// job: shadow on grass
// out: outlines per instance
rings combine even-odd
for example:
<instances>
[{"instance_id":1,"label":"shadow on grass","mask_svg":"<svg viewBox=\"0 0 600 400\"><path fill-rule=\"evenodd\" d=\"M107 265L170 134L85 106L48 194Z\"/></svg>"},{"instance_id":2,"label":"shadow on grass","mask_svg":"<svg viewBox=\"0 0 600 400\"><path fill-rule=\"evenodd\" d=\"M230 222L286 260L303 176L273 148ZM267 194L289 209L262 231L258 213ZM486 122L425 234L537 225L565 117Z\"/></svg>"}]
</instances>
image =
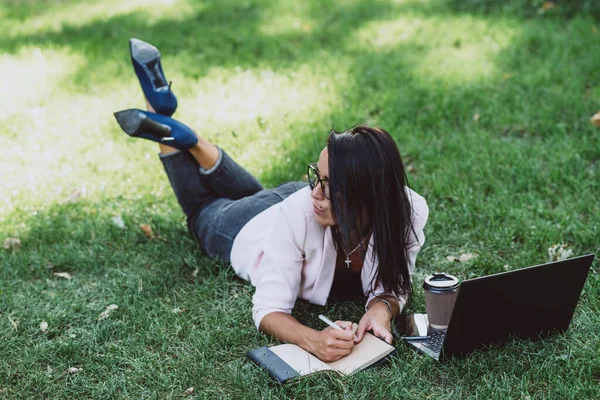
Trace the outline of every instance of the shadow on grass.
<instances>
[{"instance_id":1,"label":"shadow on grass","mask_svg":"<svg viewBox=\"0 0 600 400\"><path fill-rule=\"evenodd\" d=\"M543 15L572 18L578 15L587 15L591 16L598 21L600 21L600 3L594 0L560 0L553 2L547 2L535 0L521 0L509 2L498 0L446 0L450 9L460 12L466 12L479 13L483 15L491 15L499 13L514 15L523 18L530 18Z\"/></svg>"},{"instance_id":2,"label":"shadow on grass","mask_svg":"<svg viewBox=\"0 0 600 400\"><path fill-rule=\"evenodd\" d=\"M135 204L135 210L124 213L111 212L123 199L107 199L97 203L81 200L75 203L54 204L40 211L26 217L21 214L22 225L27 227L27 231L19 236L23 247L18 251L1 251L0 256L3 264L11 267L4 269L3 273L29 281L42 281L53 278L54 272L67 272L74 275L83 274L93 280L112 279L119 276L128 285L137 286L135 279L129 279L128 273L134 271L137 275L153 276L159 280L150 285L166 292L180 284L206 280L221 273L226 266L222 263L204 256L192 235L186 231L183 214L177 209L165 212L150 212L152 198L142 199ZM152 227L153 237L147 238L139 224L148 224ZM123 227L113 220L116 216L122 217Z\"/></svg>"},{"instance_id":3,"label":"shadow on grass","mask_svg":"<svg viewBox=\"0 0 600 400\"><path fill-rule=\"evenodd\" d=\"M562 173L559 167L548 173L548 166L559 161L549 152L537 154L536 161L524 163L526 171L520 178L505 161L534 149L539 140L548 141L577 133L586 138L594 133L582 111L593 107L593 96L585 94L599 83L592 80L600 60L598 55L589 55L586 49L594 45L595 37L590 34L592 24L585 19L571 22L557 31L555 23L541 19L523 21L513 16L501 16L493 21L473 10L465 11L451 2L426 3L414 2L395 4L388 1L353 1L332 6L310 5L299 15L307 22L298 29L266 34L265 29L277 15L277 6L269 2L249 3L232 2L195 3L195 11L180 18L149 23L139 12L120 15L78 26L64 25L61 31L17 36L0 44L5 52L15 53L25 46L66 47L85 56L87 62L74 76L82 87L103 79L106 61L118 62L124 71L130 69L126 54L126 38L136 36L154 43L170 58L187 60L180 67L181 73L193 80L199 78L210 68L269 68L275 70L292 70L300 64L326 58L344 57L350 59L351 82L340 89L341 104L331 111L330 122L339 129L358 123L368 123L385 127L400 144L400 149L408 164L416 164L411 181L435 196L432 204L456 209L459 203L450 193L457 190L458 183L448 182L436 190L432 171L420 166L435 165L440 157L447 158L456 174L472 191L469 195L482 199L482 205L505 188L516 191L528 190L536 198L544 198L560 188L577 189L571 175ZM284 159L312 161L325 144L327 126L318 127L316 122L299 121L296 142L279 155L270 172L261 174L261 180L271 186L287 180L290 166ZM408 21L402 18L406 15L413 19L433 22L406 40L397 40L387 47L367 46L355 48L347 43L365 27L400 21L400 36ZM482 60L489 63L489 69L470 76L461 73L461 61L466 64L469 60L462 51L470 45L476 51L487 50L480 44L487 40L493 45L504 27L502 22L515 29L513 34ZM582 146L577 156L581 161L573 171L595 165L599 153L593 147ZM429 57L439 63L454 57L459 61L449 65L453 69L439 74L425 62ZM469 33L453 26L464 22L474 24L482 37L461 38ZM570 65L560 61L571 56L587 57L586 62ZM434 47L419 38L420 33L437 40ZM291 166L297 175L303 173L304 164ZM473 151L463 143L469 143L484 153ZM562 161L567 168L570 159L564 154ZM498 217L503 218L506 211L501 207ZM474 168L479 168L479 176L472 173ZM430 67L431 74L420 73Z\"/></svg>"}]
</instances>

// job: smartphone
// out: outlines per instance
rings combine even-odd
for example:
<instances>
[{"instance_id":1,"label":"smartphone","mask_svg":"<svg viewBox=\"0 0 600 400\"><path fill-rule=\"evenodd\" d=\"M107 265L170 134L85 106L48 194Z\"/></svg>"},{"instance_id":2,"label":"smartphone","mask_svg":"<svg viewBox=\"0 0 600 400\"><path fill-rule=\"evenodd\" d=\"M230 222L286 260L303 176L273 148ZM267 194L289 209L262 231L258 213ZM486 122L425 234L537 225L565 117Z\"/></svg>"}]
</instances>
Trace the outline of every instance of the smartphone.
<instances>
[{"instance_id":1,"label":"smartphone","mask_svg":"<svg viewBox=\"0 0 600 400\"><path fill-rule=\"evenodd\" d=\"M427 314L420 314L401 314L396 317L395 324L396 330L400 338L408 340L425 340L429 338L429 334L428 329L429 325L427 317Z\"/></svg>"}]
</instances>

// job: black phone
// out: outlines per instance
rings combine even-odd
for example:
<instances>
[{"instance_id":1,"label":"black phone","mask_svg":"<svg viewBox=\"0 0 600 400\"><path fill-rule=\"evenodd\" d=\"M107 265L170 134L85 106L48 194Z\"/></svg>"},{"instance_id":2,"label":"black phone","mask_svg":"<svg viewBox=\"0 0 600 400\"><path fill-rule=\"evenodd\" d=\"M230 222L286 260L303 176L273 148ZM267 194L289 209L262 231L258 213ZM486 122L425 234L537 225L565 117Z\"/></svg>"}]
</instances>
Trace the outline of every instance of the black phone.
<instances>
[{"instance_id":1,"label":"black phone","mask_svg":"<svg viewBox=\"0 0 600 400\"><path fill-rule=\"evenodd\" d=\"M395 328L400 338L410 340L426 340L429 336L429 324L426 314L400 314L395 319Z\"/></svg>"}]
</instances>

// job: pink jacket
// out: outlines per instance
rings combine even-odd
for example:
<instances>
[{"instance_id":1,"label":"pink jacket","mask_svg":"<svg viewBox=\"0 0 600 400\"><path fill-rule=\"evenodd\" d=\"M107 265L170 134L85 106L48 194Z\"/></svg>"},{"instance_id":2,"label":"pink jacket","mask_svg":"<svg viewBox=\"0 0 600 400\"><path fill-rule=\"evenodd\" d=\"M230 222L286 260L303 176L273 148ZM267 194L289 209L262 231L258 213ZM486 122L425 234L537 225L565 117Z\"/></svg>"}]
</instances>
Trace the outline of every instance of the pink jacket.
<instances>
[{"instance_id":1,"label":"pink jacket","mask_svg":"<svg viewBox=\"0 0 600 400\"><path fill-rule=\"evenodd\" d=\"M330 227L324 227L318 224L315 218L309 188L303 188L280 203L272 206L255 217L245 225L235 239L231 254L231 264L237 275L243 279L249 281L256 289L253 299L253 319L257 328L265 315L277 311L291 314L297 297L318 305L325 305L333 282L337 254L334 246ZM425 199L407 187L413 210L412 220L417 237L409 237L409 243L413 243L409 250L409 265L411 276L414 272L416 257L424 242L423 229L427 220L429 211ZM373 297L385 293L381 285L371 288L369 284L377 270L377 261L372 259L373 239L372 235L362 269L361 278L364 293L368 296L367 304ZM405 298L395 295L403 303L407 302Z\"/></svg>"}]
</instances>

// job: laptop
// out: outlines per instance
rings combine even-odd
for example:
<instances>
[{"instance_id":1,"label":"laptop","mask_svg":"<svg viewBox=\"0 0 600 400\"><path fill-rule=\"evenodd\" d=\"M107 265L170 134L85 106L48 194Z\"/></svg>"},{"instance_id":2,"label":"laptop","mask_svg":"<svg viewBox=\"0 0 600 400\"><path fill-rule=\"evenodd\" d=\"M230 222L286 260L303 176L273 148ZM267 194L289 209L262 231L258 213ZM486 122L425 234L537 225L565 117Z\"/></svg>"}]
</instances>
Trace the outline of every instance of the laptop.
<instances>
[{"instance_id":1,"label":"laptop","mask_svg":"<svg viewBox=\"0 0 600 400\"><path fill-rule=\"evenodd\" d=\"M580 295L593 261L594 253L582 256L502 273L466 280L461 283L448 327L444 330L433 331L428 326L426 314L403 314L396 319L396 328L406 342L412 346L437 360L442 361L455 357L462 357L487 346L506 342L512 337L535 339L544 337L554 332L561 333L565 332L569 326Z\"/></svg>"}]
</instances>

